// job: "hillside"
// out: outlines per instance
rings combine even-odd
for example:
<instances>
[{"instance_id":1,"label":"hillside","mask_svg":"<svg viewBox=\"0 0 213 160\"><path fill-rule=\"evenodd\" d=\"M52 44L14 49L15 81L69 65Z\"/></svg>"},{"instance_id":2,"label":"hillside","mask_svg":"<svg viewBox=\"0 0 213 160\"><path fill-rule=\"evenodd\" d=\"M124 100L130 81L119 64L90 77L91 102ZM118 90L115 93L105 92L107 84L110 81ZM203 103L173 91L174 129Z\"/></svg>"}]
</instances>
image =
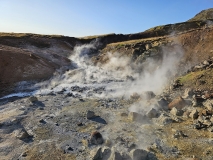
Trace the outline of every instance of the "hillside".
<instances>
[{"instance_id":1,"label":"hillside","mask_svg":"<svg viewBox=\"0 0 213 160\"><path fill-rule=\"evenodd\" d=\"M213 8L209 8L211 9L204 10L197 14L192 18L189 20L188 19L189 22L196 21L205 21L211 19L213 19Z\"/></svg>"}]
</instances>

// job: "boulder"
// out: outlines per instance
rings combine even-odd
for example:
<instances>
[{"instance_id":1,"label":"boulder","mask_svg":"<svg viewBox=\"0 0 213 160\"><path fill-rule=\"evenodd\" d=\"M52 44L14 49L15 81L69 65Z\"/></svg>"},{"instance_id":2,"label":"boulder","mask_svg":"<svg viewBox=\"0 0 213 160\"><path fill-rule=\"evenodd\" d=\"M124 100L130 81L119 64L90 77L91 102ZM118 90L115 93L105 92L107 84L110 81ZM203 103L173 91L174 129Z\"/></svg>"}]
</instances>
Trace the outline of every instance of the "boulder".
<instances>
[{"instance_id":1,"label":"boulder","mask_svg":"<svg viewBox=\"0 0 213 160\"><path fill-rule=\"evenodd\" d=\"M168 110L168 104L167 100L166 100L163 98L161 98L161 99L157 101L157 105L162 109L164 110Z\"/></svg>"},{"instance_id":2,"label":"boulder","mask_svg":"<svg viewBox=\"0 0 213 160\"><path fill-rule=\"evenodd\" d=\"M140 97L140 95L139 94L135 92L136 93L134 93L129 97L134 100L138 100Z\"/></svg>"},{"instance_id":3,"label":"boulder","mask_svg":"<svg viewBox=\"0 0 213 160\"><path fill-rule=\"evenodd\" d=\"M90 119L95 117L95 113L92 111L88 110L86 115L87 119Z\"/></svg>"},{"instance_id":4,"label":"boulder","mask_svg":"<svg viewBox=\"0 0 213 160\"><path fill-rule=\"evenodd\" d=\"M102 160L108 160L111 154L111 149L107 147L103 147L102 150Z\"/></svg>"},{"instance_id":5,"label":"boulder","mask_svg":"<svg viewBox=\"0 0 213 160\"><path fill-rule=\"evenodd\" d=\"M174 136L173 134L173 138L176 138L187 137L187 135L185 135L182 131L178 130L176 130Z\"/></svg>"},{"instance_id":6,"label":"boulder","mask_svg":"<svg viewBox=\"0 0 213 160\"><path fill-rule=\"evenodd\" d=\"M14 136L19 139L21 140L24 139L31 137L30 136L24 128L20 129L14 131Z\"/></svg>"},{"instance_id":7,"label":"boulder","mask_svg":"<svg viewBox=\"0 0 213 160\"><path fill-rule=\"evenodd\" d=\"M142 149L132 149L134 150L130 151L130 156L132 159L133 160L146 160L148 156L148 152Z\"/></svg>"},{"instance_id":8,"label":"boulder","mask_svg":"<svg viewBox=\"0 0 213 160\"><path fill-rule=\"evenodd\" d=\"M127 117L129 115L127 113L123 112L121 112L120 115L122 117Z\"/></svg>"},{"instance_id":9,"label":"boulder","mask_svg":"<svg viewBox=\"0 0 213 160\"><path fill-rule=\"evenodd\" d=\"M158 115L158 111L155 109L153 108L149 110L146 114L147 117L150 118L156 118Z\"/></svg>"},{"instance_id":10,"label":"boulder","mask_svg":"<svg viewBox=\"0 0 213 160\"><path fill-rule=\"evenodd\" d=\"M123 160L124 159L120 153L116 151L114 147L113 146L111 155L109 159L110 160Z\"/></svg>"},{"instance_id":11,"label":"boulder","mask_svg":"<svg viewBox=\"0 0 213 160\"><path fill-rule=\"evenodd\" d=\"M163 126L168 124L173 123L174 120L170 117L164 114L161 114L156 120L155 118L155 122L159 124L159 125L163 125Z\"/></svg>"},{"instance_id":12,"label":"boulder","mask_svg":"<svg viewBox=\"0 0 213 160\"><path fill-rule=\"evenodd\" d=\"M102 153L101 152L102 148L100 147L98 148L96 148L90 151L90 154L92 158L92 160L100 160L102 157Z\"/></svg>"},{"instance_id":13,"label":"boulder","mask_svg":"<svg viewBox=\"0 0 213 160\"><path fill-rule=\"evenodd\" d=\"M198 111L196 109L192 110L192 111L189 116L189 117L193 119L197 119L198 117Z\"/></svg>"},{"instance_id":14,"label":"boulder","mask_svg":"<svg viewBox=\"0 0 213 160\"><path fill-rule=\"evenodd\" d=\"M205 65L210 65L210 63L206 60L202 63Z\"/></svg>"},{"instance_id":15,"label":"boulder","mask_svg":"<svg viewBox=\"0 0 213 160\"><path fill-rule=\"evenodd\" d=\"M172 101L172 102L168 104L168 108L171 109L175 107L175 108L180 109L184 108L186 105L186 103L184 99L180 96L176 98Z\"/></svg>"},{"instance_id":16,"label":"boulder","mask_svg":"<svg viewBox=\"0 0 213 160\"><path fill-rule=\"evenodd\" d=\"M38 101L37 97L33 96L29 97L28 100L32 103L34 103Z\"/></svg>"},{"instance_id":17,"label":"boulder","mask_svg":"<svg viewBox=\"0 0 213 160\"><path fill-rule=\"evenodd\" d=\"M145 49L148 50L152 47L152 45L148 43L148 44L145 45Z\"/></svg>"},{"instance_id":18,"label":"boulder","mask_svg":"<svg viewBox=\"0 0 213 160\"><path fill-rule=\"evenodd\" d=\"M184 118L189 118L190 112L188 110L184 112L183 115Z\"/></svg>"},{"instance_id":19,"label":"boulder","mask_svg":"<svg viewBox=\"0 0 213 160\"><path fill-rule=\"evenodd\" d=\"M206 100L203 104L205 106L209 112L213 113L213 100L208 100L210 99Z\"/></svg>"},{"instance_id":20,"label":"boulder","mask_svg":"<svg viewBox=\"0 0 213 160\"><path fill-rule=\"evenodd\" d=\"M146 98L144 99L149 100L155 97L156 95L151 91L147 91L143 93L143 98Z\"/></svg>"},{"instance_id":21,"label":"boulder","mask_svg":"<svg viewBox=\"0 0 213 160\"><path fill-rule=\"evenodd\" d=\"M193 99L195 104L196 102L196 106L201 105L202 105L202 103L206 100L200 95L193 95Z\"/></svg>"},{"instance_id":22,"label":"boulder","mask_svg":"<svg viewBox=\"0 0 213 160\"><path fill-rule=\"evenodd\" d=\"M213 98L213 93L211 93L207 91L205 93L204 91L204 96L205 98L203 99L208 99Z\"/></svg>"},{"instance_id":23,"label":"boulder","mask_svg":"<svg viewBox=\"0 0 213 160\"><path fill-rule=\"evenodd\" d=\"M96 145L101 144L104 142L102 135L97 131L96 131L92 133L90 140L91 143Z\"/></svg>"},{"instance_id":24,"label":"boulder","mask_svg":"<svg viewBox=\"0 0 213 160\"><path fill-rule=\"evenodd\" d=\"M186 98L191 98L193 95L193 90L190 88L186 88L184 92L184 95L181 97Z\"/></svg>"},{"instance_id":25,"label":"boulder","mask_svg":"<svg viewBox=\"0 0 213 160\"><path fill-rule=\"evenodd\" d=\"M183 110L179 109L178 109L174 107L175 108L171 108L173 109L169 112L172 114L176 116L182 116L183 114Z\"/></svg>"},{"instance_id":26,"label":"boulder","mask_svg":"<svg viewBox=\"0 0 213 160\"><path fill-rule=\"evenodd\" d=\"M141 114L134 112L130 112L128 116L128 118L131 122L136 121L140 121L141 120L143 116Z\"/></svg>"}]
</instances>

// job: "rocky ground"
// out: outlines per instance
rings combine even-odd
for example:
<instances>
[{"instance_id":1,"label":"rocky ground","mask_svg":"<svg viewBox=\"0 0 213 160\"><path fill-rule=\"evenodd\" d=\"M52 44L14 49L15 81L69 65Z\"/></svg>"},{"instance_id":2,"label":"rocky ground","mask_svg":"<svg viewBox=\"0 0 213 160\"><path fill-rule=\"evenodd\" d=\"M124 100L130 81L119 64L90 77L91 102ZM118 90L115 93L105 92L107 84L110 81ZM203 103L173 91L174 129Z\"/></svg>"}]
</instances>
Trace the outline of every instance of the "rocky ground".
<instances>
[{"instance_id":1,"label":"rocky ground","mask_svg":"<svg viewBox=\"0 0 213 160\"><path fill-rule=\"evenodd\" d=\"M16 97L19 95L1 98L0 103L1 103L0 118L1 123L0 132L1 141L0 146L0 153L1 159L85 159L128 159L154 159L212 159L213 154L212 150L213 104L213 92L206 90L188 88L184 89L184 85L178 79L169 87L164 89L163 93L156 95L151 91L135 92L128 96L110 96L117 90L110 90L101 82L102 86L96 87L95 85L79 86L78 85L61 88L57 86L50 89L41 89L29 97ZM112 79L106 83L110 86L120 85L126 81ZM197 65L191 68L190 73L200 71L194 70ZM202 68L204 70L213 63L210 60L208 66ZM209 72L213 69L209 67ZM108 92L105 96L100 96Z\"/></svg>"},{"instance_id":2,"label":"rocky ground","mask_svg":"<svg viewBox=\"0 0 213 160\"><path fill-rule=\"evenodd\" d=\"M213 103L212 99L196 97L197 92L187 90L183 95L184 99L180 97L168 104L168 108L166 108L167 99L170 98L163 94L160 98L153 97L148 93L150 99L145 99L148 106L140 106L140 111L131 111L134 104L141 104L143 96L135 95L128 99L121 98L77 98L69 94L37 95L36 97L24 98L13 98L1 100L1 114L0 118L1 122L0 135L1 139L0 148L1 159L142 159L167 159L183 159L196 157L198 159L212 159L213 154L212 151L212 130L213 123L212 119ZM153 108L150 108L150 103L156 104ZM195 103L201 100L203 103ZM145 112L145 107L149 110Z\"/></svg>"}]
</instances>

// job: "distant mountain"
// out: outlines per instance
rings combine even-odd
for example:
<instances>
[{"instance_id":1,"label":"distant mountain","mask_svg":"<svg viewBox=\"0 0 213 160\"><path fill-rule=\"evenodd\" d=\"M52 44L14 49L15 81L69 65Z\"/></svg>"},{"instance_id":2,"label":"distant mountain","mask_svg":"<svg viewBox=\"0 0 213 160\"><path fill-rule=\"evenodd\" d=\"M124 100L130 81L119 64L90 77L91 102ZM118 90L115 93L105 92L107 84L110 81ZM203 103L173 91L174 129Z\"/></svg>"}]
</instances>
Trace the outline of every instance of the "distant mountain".
<instances>
[{"instance_id":1,"label":"distant mountain","mask_svg":"<svg viewBox=\"0 0 213 160\"><path fill-rule=\"evenodd\" d=\"M192 18L188 20L188 22L195 21L204 21L209 19L213 19L213 8L209 8L211 9L203 10L197 14Z\"/></svg>"}]
</instances>

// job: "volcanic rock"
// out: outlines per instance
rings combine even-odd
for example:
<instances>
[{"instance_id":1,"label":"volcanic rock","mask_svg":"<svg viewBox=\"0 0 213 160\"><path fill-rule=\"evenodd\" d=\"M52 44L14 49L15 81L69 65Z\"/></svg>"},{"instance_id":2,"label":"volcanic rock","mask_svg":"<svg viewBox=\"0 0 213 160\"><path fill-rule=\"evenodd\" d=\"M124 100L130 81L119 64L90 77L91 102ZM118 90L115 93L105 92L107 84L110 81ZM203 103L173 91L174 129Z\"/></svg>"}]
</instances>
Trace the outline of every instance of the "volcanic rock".
<instances>
[{"instance_id":1,"label":"volcanic rock","mask_svg":"<svg viewBox=\"0 0 213 160\"><path fill-rule=\"evenodd\" d=\"M102 135L97 131L96 131L92 133L90 140L91 143L96 145L101 144L104 142Z\"/></svg>"},{"instance_id":2,"label":"volcanic rock","mask_svg":"<svg viewBox=\"0 0 213 160\"><path fill-rule=\"evenodd\" d=\"M210 99L206 100L203 104L207 109L209 111L212 113L213 113L213 100L208 100Z\"/></svg>"},{"instance_id":3,"label":"volcanic rock","mask_svg":"<svg viewBox=\"0 0 213 160\"><path fill-rule=\"evenodd\" d=\"M178 109L181 109L186 106L186 104L185 100L181 97L180 96L175 99L170 103L169 102L168 108L171 109L174 107Z\"/></svg>"},{"instance_id":4,"label":"volcanic rock","mask_svg":"<svg viewBox=\"0 0 213 160\"><path fill-rule=\"evenodd\" d=\"M196 109L192 110L192 111L189 116L189 117L193 119L197 119L198 117L198 111Z\"/></svg>"},{"instance_id":5,"label":"volcanic rock","mask_svg":"<svg viewBox=\"0 0 213 160\"><path fill-rule=\"evenodd\" d=\"M37 97L31 96L31 98L30 96L28 100L33 103L34 103L38 101Z\"/></svg>"},{"instance_id":6,"label":"volcanic rock","mask_svg":"<svg viewBox=\"0 0 213 160\"><path fill-rule=\"evenodd\" d=\"M134 150L130 151L130 156L132 159L133 160L144 160L142 159L146 160L148 155L148 152L144 150L140 149L132 149Z\"/></svg>"},{"instance_id":7,"label":"volcanic rock","mask_svg":"<svg viewBox=\"0 0 213 160\"><path fill-rule=\"evenodd\" d=\"M190 88L186 88L184 92L184 95L182 96L185 100L185 98L189 98L193 96L193 90Z\"/></svg>"},{"instance_id":8,"label":"volcanic rock","mask_svg":"<svg viewBox=\"0 0 213 160\"><path fill-rule=\"evenodd\" d=\"M161 98L161 99L157 101L157 105L164 110L168 110L168 104L167 100L166 100L163 98Z\"/></svg>"},{"instance_id":9,"label":"volcanic rock","mask_svg":"<svg viewBox=\"0 0 213 160\"><path fill-rule=\"evenodd\" d=\"M90 119L96 117L95 114L95 112L89 110L89 112L88 110L86 115L87 119Z\"/></svg>"},{"instance_id":10,"label":"volcanic rock","mask_svg":"<svg viewBox=\"0 0 213 160\"><path fill-rule=\"evenodd\" d=\"M90 151L90 154L92 158L92 160L98 160L102 158L102 153L101 152L102 148L100 147L98 148L96 148Z\"/></svg>"},{"instance_id":11,"label":"volcanic rock","mask_svg":"<svg viewBox=\"0 0 213 160\"><path fill-rule=\"evenodd\" d=\"M14 132L14 136L17 138L21 140L29 137L29 135L26 130L22 128L22 129L15 130Z\"/></svg>"},{"instance_id":12,"label":"volcanic rock","mask_svg":"<svg viewBox=\"0 0 213 160\"><path fill-rule=\"evenodd\" d=\"M117 151L116 151L114 147L113 146L111 155L109 159L110 160L123 160L124 159L121 154Z\"/></svg>"},{"instance_id":13,"label":"volcanic rock","mask_svg":"<svg viewBox=\"0 0 213 160\"><path fill-rule=\"evenodd\" d=\"M141 114L134 112L130 112L128 116L128 118L131 122L136 121L140 121L143 117Z\"/></svg>"},{"instance_id":14,"label":"volcanic rock","mask_svg":"<svg viewBox=\"0 0 213 160\"><path fill-rule=\"evenodd\" d=\"M171 108L173 109L169 112L172 114L176 116L182 116L183 114L183 110L179 109L178 109L174 107L175 108Z\"/></svg>"},{"instance_id":15,"label":"volcanic rock","mask_svg":"<svg viewBox=\"0 0 213 160\"><path fill-rule=\"evenodd\" d=\"M147 117L150 118L156 118L158 115L158 113L156 109L153 108L149 110L146 114Z\"/></svg>"}]
</instances>

